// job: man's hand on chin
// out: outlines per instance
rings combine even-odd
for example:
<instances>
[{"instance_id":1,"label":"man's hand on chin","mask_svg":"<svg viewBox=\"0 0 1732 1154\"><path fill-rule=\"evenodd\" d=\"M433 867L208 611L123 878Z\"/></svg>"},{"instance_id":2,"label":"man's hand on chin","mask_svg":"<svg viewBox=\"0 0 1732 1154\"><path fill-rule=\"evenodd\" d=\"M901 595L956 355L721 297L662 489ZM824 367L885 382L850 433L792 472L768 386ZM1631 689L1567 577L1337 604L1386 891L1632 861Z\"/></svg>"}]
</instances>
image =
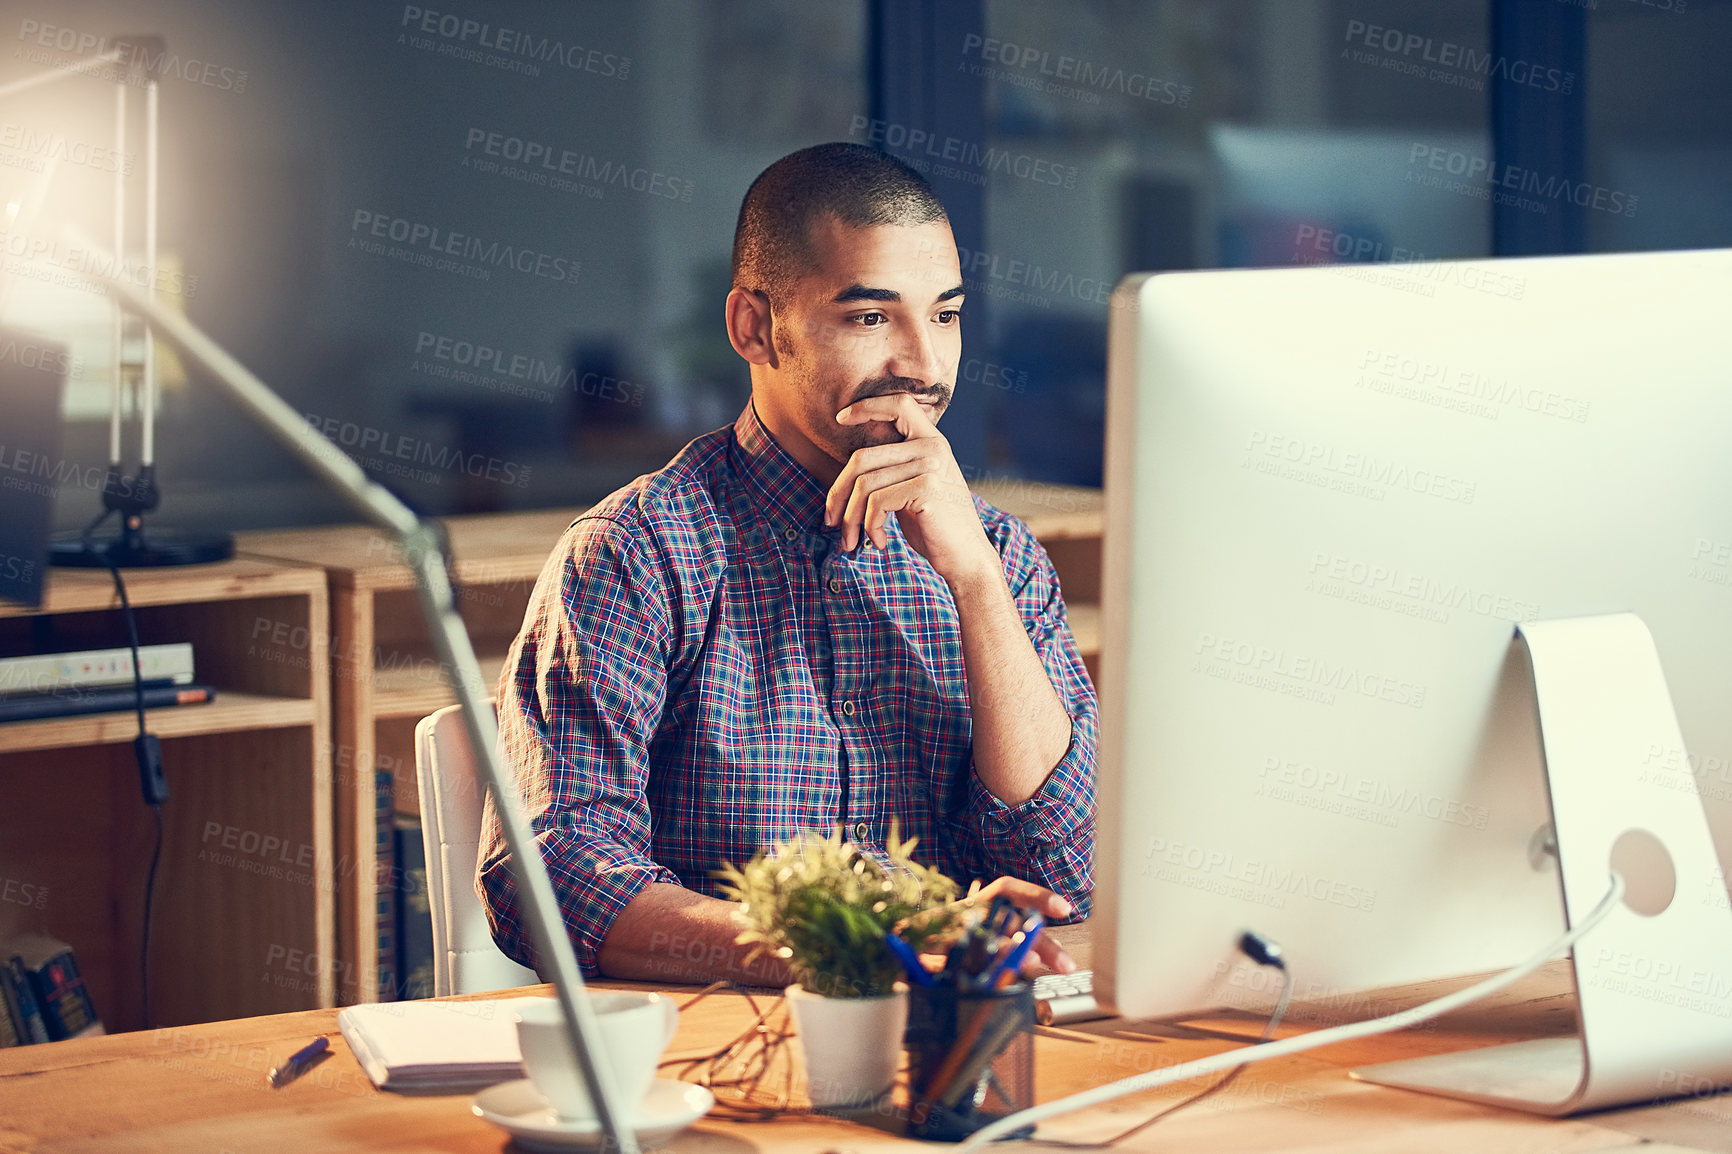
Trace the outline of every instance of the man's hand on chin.
<instances>
[{"instance_id":1,"label":"man's hand on chin","mask_svg":"<svg viewBox=\"0 0 1732 1154\"><path fill-rule=\"evenodd\" d=\"M894 513L907 540L952 588L995 575L1002 581L999 556L987 537L947 440L937 430L932 409L906 392L856 400L836 416L839 424L850 426L882 421L894 425L904 440L855 450L832 486L826 500L825 524L842 526L844 548L852 550L863 538L879 549L887 547L886 519Z\"/></svg>"}]
</instances>

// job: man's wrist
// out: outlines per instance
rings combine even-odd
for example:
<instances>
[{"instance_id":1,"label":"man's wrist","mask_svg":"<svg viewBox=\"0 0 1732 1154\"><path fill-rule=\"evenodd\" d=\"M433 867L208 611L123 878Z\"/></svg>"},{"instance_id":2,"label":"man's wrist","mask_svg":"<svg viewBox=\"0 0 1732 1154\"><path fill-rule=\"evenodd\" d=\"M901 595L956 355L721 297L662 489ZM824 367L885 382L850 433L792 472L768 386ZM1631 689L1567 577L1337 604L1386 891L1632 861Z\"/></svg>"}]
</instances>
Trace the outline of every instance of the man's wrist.
<instances>
[{"instance_id":1,"label":"man's wrist","mask_svg":"<svg viewBox=\"0 0 1732 1154\"><path fill-rule=\"evenodd\" d=\"M941 574L951 592L953 599L959 607L967 603L972 603L984 598L995 601L1001 598L1008 590L999 555L988 544L980 558L966 566Z\"/></svg>"}]
</instances>

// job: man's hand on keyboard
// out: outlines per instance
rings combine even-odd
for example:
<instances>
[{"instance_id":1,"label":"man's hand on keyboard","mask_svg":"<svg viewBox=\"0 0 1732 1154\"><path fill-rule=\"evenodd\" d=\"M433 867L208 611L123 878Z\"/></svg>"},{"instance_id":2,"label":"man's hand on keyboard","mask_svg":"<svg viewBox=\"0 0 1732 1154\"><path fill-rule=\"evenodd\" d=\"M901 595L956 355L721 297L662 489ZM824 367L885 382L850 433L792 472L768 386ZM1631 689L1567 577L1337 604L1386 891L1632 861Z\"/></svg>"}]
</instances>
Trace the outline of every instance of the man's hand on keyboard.
<instances>
[{"instance_id":1,"label":"man's hand on keyboard","mask_svg":"<svg viewBox=\"0 0 1732 1154\"><path fill-rule=\"evenodd\" d=\"M968 898L983 905L989 904L994 897L1004 896L1020 908L1039 913L1048 920L1069 917L1072 912L1071 904L1063 897L1037 884L1009 877L1001 877L983 887L971 888ZM1028 956L1022 961L1023 974L1034 974L1044 969L1065 975L1076 971L1077 965L1052 935L1043 932L1035 941Z\"/></svg>"}]
</instances>

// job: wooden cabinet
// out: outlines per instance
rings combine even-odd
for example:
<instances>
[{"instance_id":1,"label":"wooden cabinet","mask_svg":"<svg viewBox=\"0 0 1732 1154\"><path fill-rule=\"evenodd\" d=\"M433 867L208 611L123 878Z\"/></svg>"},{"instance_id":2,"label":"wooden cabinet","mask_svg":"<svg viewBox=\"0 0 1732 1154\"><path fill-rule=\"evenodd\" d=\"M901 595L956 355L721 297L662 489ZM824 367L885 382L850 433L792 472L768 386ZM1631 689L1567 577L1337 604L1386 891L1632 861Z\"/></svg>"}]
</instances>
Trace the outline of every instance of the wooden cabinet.
<instances>
[{"instance_id":1,"label":"wooden cabinet","mask_svg":"<svg viewBox=\"0 0 1732 1154\"><path fill-rule=\"evenodd\" d=\"M333 734L339 999L346 1002L378 999L378 864L375 851L376 769L392 771L396 811L418 815L413 758L413 728L420 718L455 700L423 625L414 584L392 539L363 525L242 534L239 547L250 553L325 569L332 609ZM460 607L490 691L523 618L535 581L564 530L583 510L572 509L446 518ZM1049 552L1059 572L1073 627L1092 675L1097 662L1102 504L1099 490L995 480L975 486L989 501L1027 521Z\"/></svg>"},{"instance_id":2,"label":"wooden cabinet","mask_svg":"<svg viewBox=\"0 0 1732 1154\"><path fill-rule=\"evenodd\" d=\"M321 573L304 568L242 557L215 565L123 572L143 644L191 641L198 679L218 689L211 703L147 711L148 729L160 737L171 797L163 807L163 843L155 896L150 967L151 1023L143 1021L140 978L145 884L155 837L154 816L144 802L132 748L137 715L119 712L0 724L0 937L40 929L73 945L99 1012L111 1031L333 1006L338 972L334 934L327 595ZM118 597L108 571L55 570L40 611L0 604L0 656L114 647L127 643Z\"/></svg>"}]
</instances>

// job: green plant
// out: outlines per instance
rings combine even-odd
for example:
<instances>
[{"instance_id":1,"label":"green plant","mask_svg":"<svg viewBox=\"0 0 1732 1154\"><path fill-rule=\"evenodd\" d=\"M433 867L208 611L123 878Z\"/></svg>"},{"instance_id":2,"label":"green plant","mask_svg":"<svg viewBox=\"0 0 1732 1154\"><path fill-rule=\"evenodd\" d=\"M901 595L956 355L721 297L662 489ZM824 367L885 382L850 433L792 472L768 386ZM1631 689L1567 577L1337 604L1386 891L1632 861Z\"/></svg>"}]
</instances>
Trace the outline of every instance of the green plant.
<instances>
[{"instance_id":1,"label":"green plant","mask_svg":"<svg viewBox=\"0 0 1732 1154\"><path fill-rule=\"evenodd\" d=\"M844 840L839 830L829 836L805 830L788 841L768 848L741 868L730 863L716 872L724 897L742 903L740 944L754 944L753 957L766 953L787 963L803 989L828 997L859 998L889 995L903 971L883 939L894 930L918 952L948 933L958 919L956 883L935 868L916 863L910 855L917 839L901 840L893 827L885 847L890 869Z\"/></svg>"}]
</instances>

